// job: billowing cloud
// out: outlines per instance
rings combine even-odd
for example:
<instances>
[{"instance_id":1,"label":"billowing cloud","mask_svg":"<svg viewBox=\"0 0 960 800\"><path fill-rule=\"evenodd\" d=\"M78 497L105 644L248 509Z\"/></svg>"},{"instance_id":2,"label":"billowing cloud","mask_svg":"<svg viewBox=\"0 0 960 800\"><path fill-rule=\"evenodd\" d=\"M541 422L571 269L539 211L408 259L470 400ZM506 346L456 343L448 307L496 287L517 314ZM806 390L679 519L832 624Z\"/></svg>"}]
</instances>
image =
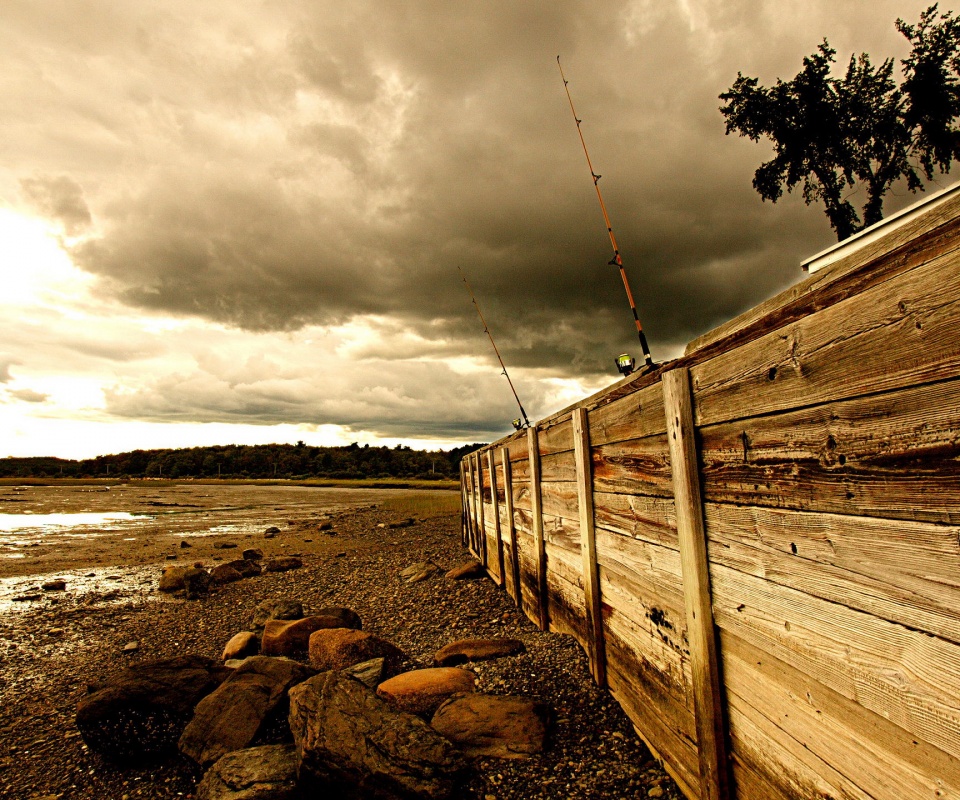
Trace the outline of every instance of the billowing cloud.
<instances>
[{"instance_id":1,"label":"billowing cloud","mask_svg":"<svg viewBox=\"0 0 960 800\"><path fill-rule=\"evenodd\" d=\"M637 348L631 316L616 269L555 60L560 54L655 357L672 358L690 339L801 278L798 261L832 242L822 212L791 196L776 205L762 203L750 185L753 171L768 153L765 147L725 135L718 97L742 71L767 83L793 75L824 35L844 57L866 49L877 60L906 53L893 19L915 19L927 2L806 0L562 0L546 5L495 0L481 4L349 2L191 3L181 0L136 5L109 0L46 6L15 0L0 19L0 198L6 206L46 218L70 236L70 257L93 281L73 321L49 304L16 325L0 325L11 353L51 375L83 363L107 390L105 410L123 420L334 424L393 437L416 431L476 439L516 414L456 268L463 267L529 407L549 412L557 385L594 387L613 379L612 357ZM319 373L280 341L302 342L306 336L330 340ZM237 353L241 342L272 357L217 365L218 350ZM137 318L182 321L189 335L135 323ZM0 361L0 381L9 381L9 366Z\"/></svg>"},{"instance_id":2,"label":"billowing cloud","mask_svg":"<svg viewBox=\"0 0 960 800\"><path fill-rule=\"evenodd\" d=\"M49 399L49 395L27 388L15 390L13 389L8 389L8 394L12 397L18 400L29 403L43 403Z\"/></svg>"}]
</instances>

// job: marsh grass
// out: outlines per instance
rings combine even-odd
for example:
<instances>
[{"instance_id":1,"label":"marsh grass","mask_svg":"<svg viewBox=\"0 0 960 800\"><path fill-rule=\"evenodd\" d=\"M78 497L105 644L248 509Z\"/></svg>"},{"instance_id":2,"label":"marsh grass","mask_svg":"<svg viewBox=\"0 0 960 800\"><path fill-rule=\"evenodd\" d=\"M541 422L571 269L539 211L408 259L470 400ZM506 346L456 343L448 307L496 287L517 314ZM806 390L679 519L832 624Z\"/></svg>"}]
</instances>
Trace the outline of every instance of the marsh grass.
<instances>
[{"instance_id":1,"label":"marsh grass","mask_svg":"<svg viewBox=\"0 0 960 800\"><path fill-rule=\"evenodd\" d=\"M380 504L381 509L401 514L423 518L442 516L460 511L460 494L452 491L430 491L426 492L412 491L406 495L389 499Z\"/></svg>"}]
</instances>

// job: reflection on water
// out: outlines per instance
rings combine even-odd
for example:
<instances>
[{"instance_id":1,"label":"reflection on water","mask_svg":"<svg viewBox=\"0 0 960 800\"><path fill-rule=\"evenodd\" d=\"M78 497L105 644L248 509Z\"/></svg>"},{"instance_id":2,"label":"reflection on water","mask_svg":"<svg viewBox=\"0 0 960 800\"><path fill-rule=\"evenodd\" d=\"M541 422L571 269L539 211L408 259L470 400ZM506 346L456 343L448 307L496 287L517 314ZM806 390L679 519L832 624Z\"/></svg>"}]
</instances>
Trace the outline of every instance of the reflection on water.
<instances>
[{"instance_id":1,"label":"reflection on water","mask_svg":"<svg viewBox=\"0 0 960 800\"><path fill-rule=\"evenodd\" d=\"M128 521L137 518L134 514L123 512L110 512L100 513L85 512L81 513L16 514L6 514L0 513L0 532L6 532L44 528L56 528L97 525L107 522Z\"/></svg>"}]
</instances>

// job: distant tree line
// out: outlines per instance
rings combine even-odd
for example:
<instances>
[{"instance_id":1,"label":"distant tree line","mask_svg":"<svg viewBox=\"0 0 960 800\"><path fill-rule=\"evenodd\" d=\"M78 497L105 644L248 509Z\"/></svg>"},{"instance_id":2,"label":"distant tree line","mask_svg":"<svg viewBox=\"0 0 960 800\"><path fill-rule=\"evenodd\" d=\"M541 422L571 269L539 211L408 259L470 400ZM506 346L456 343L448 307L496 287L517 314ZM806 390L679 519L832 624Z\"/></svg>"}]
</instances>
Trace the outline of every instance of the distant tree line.
<instances>
[{"instance_id":1,"label":"distant tree line","mask_svg":"<svg viewBox=\"0 0 960 800\"><path fill-rule=\"evenodd\" d=\"M265 478L302 479L317 477L341 479L386 478L446 479L458 477L460 460L466 454L484 446L480 443L459 446L450 450L422 451L405 446L388 447L353 444L335 447L309 446L300 440L297 444L233 445L172 449L140 450L82 460L70 460L53 457L11 457L0 459L0 477L129 478Z\"/></svg>"}]
</instances>

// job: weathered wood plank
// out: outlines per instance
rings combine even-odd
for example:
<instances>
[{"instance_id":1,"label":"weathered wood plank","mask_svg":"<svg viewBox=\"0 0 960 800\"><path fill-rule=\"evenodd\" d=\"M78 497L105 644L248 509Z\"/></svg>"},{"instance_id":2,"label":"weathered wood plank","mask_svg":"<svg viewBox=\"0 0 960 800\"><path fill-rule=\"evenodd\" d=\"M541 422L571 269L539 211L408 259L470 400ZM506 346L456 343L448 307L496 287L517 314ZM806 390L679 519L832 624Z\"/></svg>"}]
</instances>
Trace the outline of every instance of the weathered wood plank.
<instances>
[{"instance_id":1,"label":"weathered wood plank","mask_svg":"<svg viewBox=\"0 0 960 800\"><path fill-rule=\"evenodd\" d=\"M496 557L495 565L497 581L502 588L505 583L504 556L504 546L502 534L499 500L500 496L496 462L494 449L486 450L488 472L490 477L493 527L494 531L494 540Z\"/></svg>"},{"instance_id":2,"label":"weathered wood plank","mask_svg":"<svg viewBox=\"0 0 960 800\"><path fill-rule=\"evenodd\" d=\"M546 579L547 571L543 523L538 432L536 426L528 429L529 476L531 499L531 524L533 533L536 562L537 596L537 616L540 629L545 631L549 629L549 598Z\"/></svg>"},{"instance_id":3,"label":"weathered wood plank","mask_svg":"<svg viewBox=\"0 0 960 800\"><path fill-rule=\"evenodd\" d=\"M609 444L593 448L592 455L595 490L611 493L632 494L673 497L672 478L666 434L658 434L652 436Z\"/></svg>"},{"instance_id":4,"label":"weathered wood plank","mask_svg":"<svg viewBox=\"0 0 960 800\"><path fill-rule=\"evenodd\" d=\"M658 383L643 388L600 407L590 412L590 439L593 447L665 433L666 429L663 405L662 391Z\"/></svg>"},{"instance_id":5,"label":"weathered wood plank","mask_svg":"<svg viewBox=\"0 0 960 800\"><path fill-rule=\"evenodd\" d=\"M956 757L915 739L901 728L832 691L782 661L757 651L735 636L725 634L723 638L724 676L727 688L752 706L792 739L790 749L807 749L869 797L884 800L919 797L943 797L960 798L960 762Z\"/></svg>"},{"instance_id":6,"label":"weathered wood plank","mask_svg":"<svg viewBox=\"0 0 960 800\"><path fill-rule=\"evenodd\" d=\"M551 420L549 424L539 426L538 441L541 458L563 452L573 450L571 414L567 413Z\"/></svg>"},{"instance_id":7,"label":"weathered wood plank","mask_svg":"<svg viewBox=\"0 0 960 800\"><path fill-rule=\"evenodd\" d=\"M960 562L960 527L934 524L707 503L705 509L708 540L716 563L843 605L960 643L960 581L957 566Z\"/></svg>"},{"instance_id":8,"label":"weathered wood plank","mask_svg":"<svg viewBox=\"0 0 960 800\"><path fill-rule=\"evenodd\" d=\"M508 591L518 606L522 605L520 585L520 571L518 537L516 525L516 517L513 502L514 493L512 473L512 464L509 450L505 448L502 452L502 464L505 500L505 512L507 523L507 539L509 544L511 585Z\"/></svg>"},{"instance_id":9,"label":"weathered wood plank","mask_svg":"<svg viewBox=\"0 0 960 800\"><path fill-rule=\"evenodd\" d=\"M700 426L901 388L955 377L960 369L960 350L957 346L956 324L960 311L960 275L956 255L951 253L919 266L910 271L740 347L691 368L696 390L695 417Z\"/></svg>"},{"instance_id":10,"label":"weathered wood plank","mask_svg":"<svg viewBox=\"0 0 960 800\"><path fill-rule=\"evenodd\" d=\"M482 560L482 551L480 529L479 477L477 474L477 457L474 453L467 457L469 462L471 479L472 531L471 549L473 553L477 558Z\"/></svg>"},{"instance_id":11,"label":"weathered wood plank","mask_svg":"<svg viewBox=\"0 0 960 800\"><path fill-rule=\"evenodd\" d=\"M705 800L726 800L730 795L722 689L720 684L716 637L711 605L711 594L699 477L689 371L683 368L667 372L663 376L664 401L677 522L691 664L701 782L700 795Z\"/></svg>"},{"instance_id":12,"label":"weathered wood plank","mask_svg":"<svg viewBox=\"0 0 960 800\"><path fill-rule=\"evenodd\" d=\"M595 491L594 498L597 527L622 536L643 540L666 547L678 550L679 546L676 530L676 519L673 499L638 495L613 494Z\"/></svg>"},{"instance_id":13,"label":"weathered wood plank","mask_svg":"<svg viewBox=\"0 0 960 800\"><path fill-rule=\"evenodd\" d=\"M541 482L576 482L576 468L572 446L570 450L541 456Z\"/></svg>"},{"instance_id":14,"label":"weathered wood plank","mask_svg":"<svg viewBox=\"0 0 960 800\"><path fill-rule=\"evenodd\" d=\"M933 636L730 569L714 562L710 570L714 596L714 613L717 624L758 649L787 663L839 694L888 719L921 740L950 753L960 753L960 647Z\"/></svg>"},{"instance_id":15,"label":"weathered wood plank","mask_svg":"<svg viewBox=\"0 0 960 800\"><path fill-rule=\"evenodd\" d=\"M593 502L593 478L591 468L591 449L589 435L589 423L586 410L578 407L572 414L574 446L577 476L577 505L579 516L588 649L592 676L599 687L606 687L606 668L600 593L595 537L595 524Z\"/></svg>"},{"instance_id":16,"label":"weathered wood plank","mask_svg":"<svg viewBox=\"0 0 960 800\"><path fill-rule=\"evenodd\" d=\"M488 568L487 547L487 539L485 521L483 496L484 478L480 453L475 452L474 467L477 479L478 495L478 523L479 529L478 544L479 552L477 555L484 567Z\"/></svg>"},{"instance_id":17,"label":"weathered wood plank","mask_svg":"<svg viewBox=\"0 0 960 800\"><path fill-rule=\"evenodd\" d=\"M686 631L685 606L679 552L640 540L634 540L613 534L601 529L596 529L598 563L612 575L621 576L623 580L633 583L642 590L643 596L657 597L661 615L670 620L677 630Z\"/></svg>"},{"instance_id":18,"label":"weathered wood plank","mask_svg":"<svg viewBox=\"0 0 960 800\"><path fill-rule=\"evenodd\" d=\"M891 232L892 236L880 239L806 278L801 282L709 332L691 341L686 347L685 354L703 359L722 351L730 350L772 330L804 317L844 299L854 296L934 258L957 250L960 246L960 198L955 198L939 212Z\"/></svg>"},{"instance_id":19,"label":"weathered wood plank","mask_svg":"<svg viewBox=\"0 0 960 800\"><path fill-rule=\"evenodd\" d=\"M949 381L836 402L778 415L746 419L705 428L700 431L705 496L712 501L960 524L960 380Z\"/></svg>"}]
</instances>

